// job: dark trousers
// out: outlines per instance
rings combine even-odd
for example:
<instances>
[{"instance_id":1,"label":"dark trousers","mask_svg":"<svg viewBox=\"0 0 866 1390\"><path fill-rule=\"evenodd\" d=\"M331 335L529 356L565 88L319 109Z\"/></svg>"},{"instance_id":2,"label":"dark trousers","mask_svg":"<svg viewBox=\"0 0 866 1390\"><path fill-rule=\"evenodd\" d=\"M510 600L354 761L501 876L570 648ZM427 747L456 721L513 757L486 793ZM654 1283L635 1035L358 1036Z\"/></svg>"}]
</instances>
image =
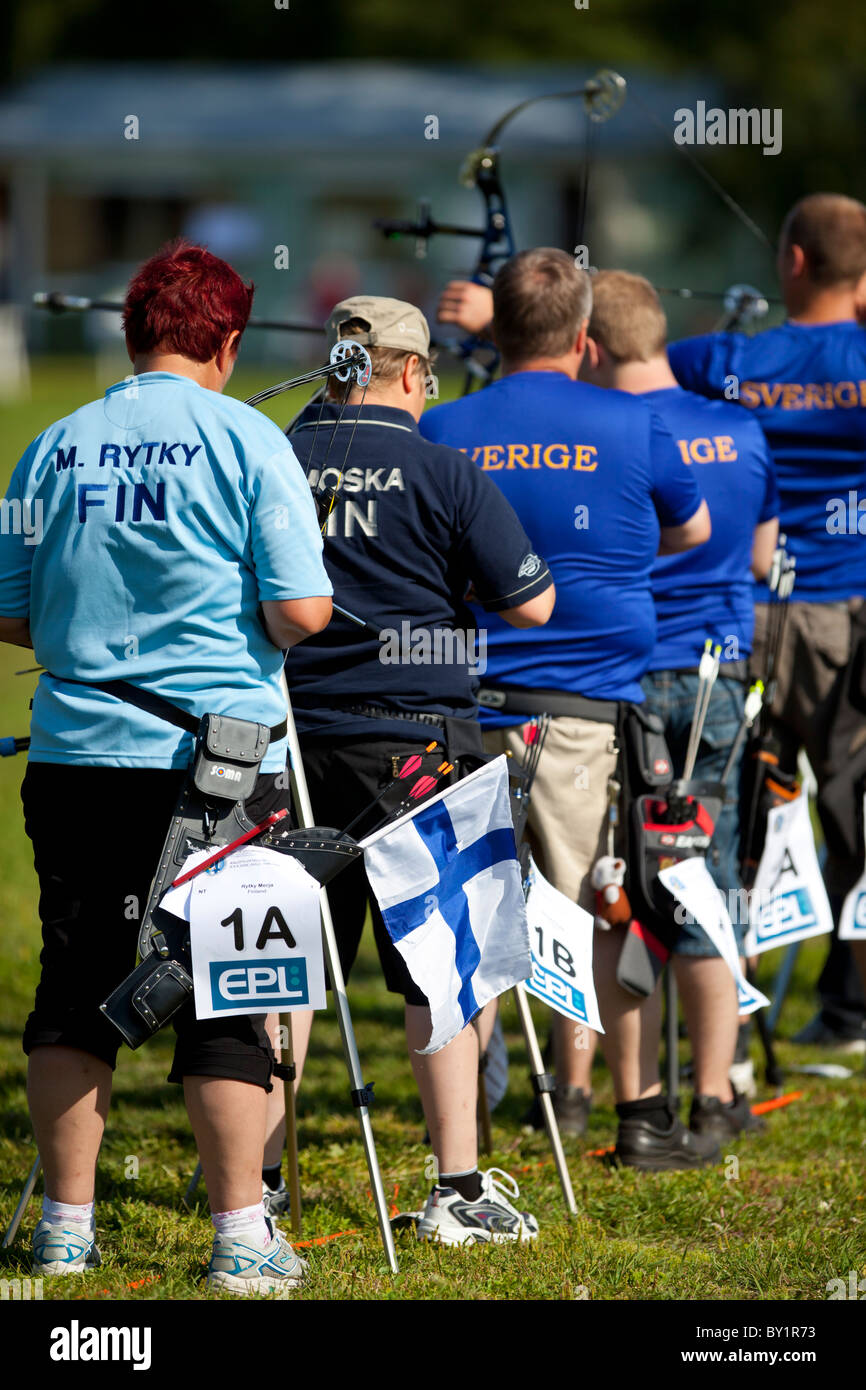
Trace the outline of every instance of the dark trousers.
<instances>
[{"instance_id":1,"label":"dark trousers","mask_svg":"<svg viewBox=\"0 0 866 1390\"><path fill-rule=\"evenodd\" d=\"M427 734L419 725L419 734L405 739L371 738L365 740L312 738L300 741L315 823L340 829L346 827L394 777L396 771L411 754L422 754L422 766L405 781L401 781L351 833L359 839L377 827L387 813L394 810L420 775L433 773L444 757L442 748L428 755L422 751L436 733ZM369 905L374 936L387 989L404 997L407 1003L424 1006L428 999L413 982L403 959L389 937L368 884L362 862L343 870L327 887L343 974L348 978L359 948ZM443 789L454 775L439 782L437 790Z\"/></svg>"},{"instance_id":2,"label":"dark trousers","mask_svg":"<svg viewBox=\"0 0 866 1390\"><path fill-rule=\"evenodd\" d=\"M35 762L28 765L21 791L26 831L32 843L40 890L39 909L42 926L41 974L33 1010L26 1023L23 1044L26 1054L39 1045L60 1045L84 1050L114 1067L122 1036L99 1011L99 1005L135 966L139 927L185 771L65 765ZM181 1083L186 1074L242 1080L269 1090L274 1055L260 1017L243 1015L197 1021L191 1000L173 1018L177 1045L169 1081ZM288 804L289 795L283 775L262 774L245 806L254 822Z\"/></svg>"}]
</instances>

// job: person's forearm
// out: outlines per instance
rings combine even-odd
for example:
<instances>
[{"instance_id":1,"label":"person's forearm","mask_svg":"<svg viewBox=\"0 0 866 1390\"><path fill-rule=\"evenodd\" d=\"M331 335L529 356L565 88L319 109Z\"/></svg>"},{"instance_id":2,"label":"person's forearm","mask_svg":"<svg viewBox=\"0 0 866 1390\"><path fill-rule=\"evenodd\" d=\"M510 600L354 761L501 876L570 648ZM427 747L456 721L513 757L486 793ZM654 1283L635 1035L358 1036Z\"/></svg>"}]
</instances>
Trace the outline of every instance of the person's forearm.
<instances>
[{"instance_id":1,"label":"person's forearm","mask_svg":"<svg viewBox=\"0 0 866 1390\"><path fill-rule=\"evenodd\" d=\"M0 641L27 648L32 648L33 644L29 624L29 618L16 618L0 617Z\"/></svg>"},{"instance_id":2,"label":"person's forearm","mask_svg":"<svg viewBox=\"0 0 866 1390\"><path fill-rule=\"evenodd\" d=\"M287 650L305 639L322 631L329 623L332 612L332 599L325 596L314 596L309 598L284 601L264 601L261 606L261 618L269 639L282 650Z\"/></svg>"}]
</instances>

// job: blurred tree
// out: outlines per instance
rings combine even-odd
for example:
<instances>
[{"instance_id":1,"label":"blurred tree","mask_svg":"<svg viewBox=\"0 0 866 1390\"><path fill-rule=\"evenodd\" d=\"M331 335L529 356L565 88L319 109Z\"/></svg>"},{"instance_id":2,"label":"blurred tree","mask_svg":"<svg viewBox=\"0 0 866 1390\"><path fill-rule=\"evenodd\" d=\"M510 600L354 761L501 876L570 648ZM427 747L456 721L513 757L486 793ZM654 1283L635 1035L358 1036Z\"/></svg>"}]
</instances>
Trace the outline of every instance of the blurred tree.
<instances>
[{"instance_id":1,"label":"blurred tree","mask_svg":"<svg viewBox=\"0 0 866 1390\"><path fill-rule=\"evenodd\" d=\"M739 150L712 150L712 172L767 229L774 232L783 211L802 192L823 187L861 194L859 134L866 111L862 56L866 50L866 6L831 0L819 5L812 0L729 0L723 5L696 4L694 0L589 0L585 9L572 0L475 0L352 0L204 0L197 4L158 0L139 6L108 0L6 0L0 21L0 81L17 81L36 68L64 62L303 62L374 59L468 66L550 62L694 74L695 100L701 96L701 75L728 93L729 104L778 108L783 111L783 153L767 160L756 182L754 160L743 160ZM657 112L666 121L674 112Z\"/></svg>"}]
</instances>

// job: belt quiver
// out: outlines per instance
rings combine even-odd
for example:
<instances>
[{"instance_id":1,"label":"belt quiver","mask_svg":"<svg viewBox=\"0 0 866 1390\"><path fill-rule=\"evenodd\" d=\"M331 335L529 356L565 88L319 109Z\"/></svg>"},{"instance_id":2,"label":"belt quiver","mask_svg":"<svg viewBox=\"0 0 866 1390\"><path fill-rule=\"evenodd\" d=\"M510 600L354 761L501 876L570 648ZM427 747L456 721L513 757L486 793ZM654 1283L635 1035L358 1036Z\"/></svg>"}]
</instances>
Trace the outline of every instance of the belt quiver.
<instances>
[{"instance_id":1,"label":"belt quiver","mask_svg":"<svg viewBox=\"0 0 866 1390\"><path fill-rule=\"evenodd\" d=\"M269 740L268 727L247 721L209 713L201 721L192 767L181 789L150 890L139 933L139 964L99 1007L134 1050L166 1024L193 995L189 923L161 908L159 902L190 854L200 850L217 851L254 827L243 802L252 795ZM362 853L355 842L333 830L318 828L286 831L277 825L274 831L261 837L259 844L296 857L313 877L323 884Z\"/></svg>"}]
</instances>

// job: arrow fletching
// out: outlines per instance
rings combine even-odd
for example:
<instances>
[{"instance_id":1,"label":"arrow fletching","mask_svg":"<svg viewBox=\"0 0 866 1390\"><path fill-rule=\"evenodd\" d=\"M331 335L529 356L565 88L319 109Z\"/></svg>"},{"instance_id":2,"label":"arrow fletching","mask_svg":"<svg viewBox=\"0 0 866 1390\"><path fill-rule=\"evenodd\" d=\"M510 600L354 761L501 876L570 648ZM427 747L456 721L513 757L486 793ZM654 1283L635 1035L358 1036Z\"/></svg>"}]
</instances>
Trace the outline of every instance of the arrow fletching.
<instances>
[{"instance_id":1,"label":"arrow fletching","mask_svg":"<svg viewBox=\"0 0 866 1390\"><path fill-rule=\"evenodd\" d=\"M415 754L409 757L398 774L398 779L404 779L414 773L420 768L422 761L422 755ZM435 740L426 746L424 752L429 753L435 750L439 742Z\"/></svg>"}]
</instances>

